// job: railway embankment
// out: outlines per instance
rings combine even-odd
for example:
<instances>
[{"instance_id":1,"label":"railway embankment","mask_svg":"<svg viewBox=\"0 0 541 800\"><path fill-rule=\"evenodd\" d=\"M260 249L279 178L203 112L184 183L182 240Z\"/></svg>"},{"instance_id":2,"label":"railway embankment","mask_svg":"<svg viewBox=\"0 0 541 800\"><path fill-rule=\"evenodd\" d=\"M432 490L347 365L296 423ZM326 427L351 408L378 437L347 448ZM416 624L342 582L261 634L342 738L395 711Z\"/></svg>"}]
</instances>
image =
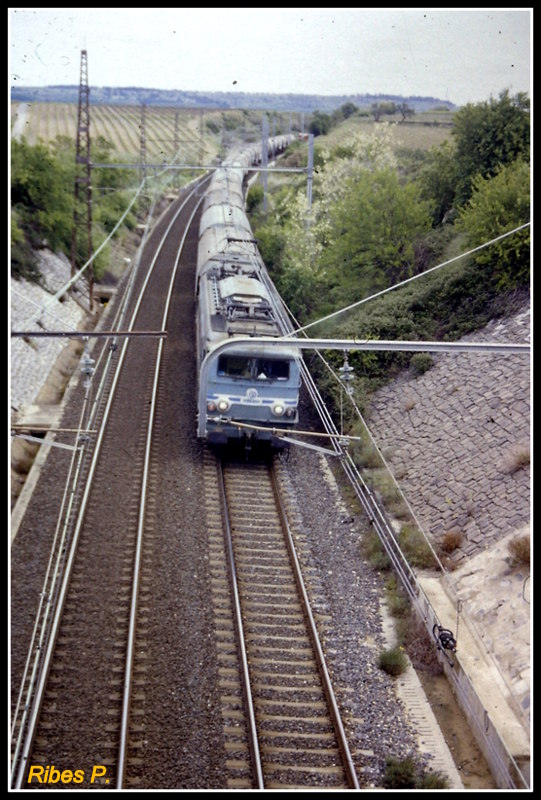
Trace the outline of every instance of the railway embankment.
<instances>
[{"instance_id":1,"label":"railway embankment","mask_svg":"<svg viewBox=\"0 0 541 800\"><path fill-rule=\"evenodd\" d=\"M54 296L70 280L70 262L64 255L55 255L46 249L37 253L42 284L11 278L10 289L10 300L11 330L23 331L36 329L35 320L47 330L84 330L90 321L90 316L82 301L78 302L73 295L66 293L58 297ZM16 413L33 404L48 378L59 356L66 346L66 339L55 338L32 339L28 338L11 338L11 409Z\"/></svg>"},{"instance_id":2,"label":"railway embankment","mask_svg":"<svg viewBox=\"0 0 541 800\"><path fill-rule=\"evenodd\" d=\"M421 586L443 624L456 634L458 660L471 679L483 705L514 755L520 756L529 741L531 657L530 565L528 559L517 559L512 546L520 540L529 540L531 507L530 456L531 365L527 355L439 354L424 375L406 373L374 394L367 417L370 430L428 539L442 555L446 573L440 578L420 577ZM509 318L494 320L481 330L464 338L473 341L526 343L530 340L530 306L526 305Z\"/></svg>"},{"instance_id":3,"label":"railway embankment","mask_svg":"<svg viewBox=\"0 0 541 800\"><path fill-rule=\"evenodd\" d=\"M57 425L60 416L62 396L85 348L81 340L54 337L36 338L17 336L10 339L10 362L9 385L11 426L28 425L25 435L45 436L48 429ZM44 249L36 253L41 277L40 283L10 278L10 330L20 332L42 328L46 331L81 331L93 329L97 315L89 312L83 286L77 283L71 293L61 291L70 279L71 273L70 263L66 256ZM12 508L21 491L40 445L30 440L15 436L11 449L11 502Z\"/></svg>"},{"instance_id":4,"label":"railway embankment","mask_svg":"<svg viewBox=\"0 0 541 800\"><path fill-rule=\"evenodd\" d=\"M530 427L530 362L523 356L449 354L435 357L432 367L422 375L406 374L375 394L369 417L369 425L426 533L437 546L451 533L460 543L446 560L446 573L442 579L428 579L422 584L439 616L457 634L457 654L466 669L475 674L481 694L498 685L508 702L503 714L510 710L527 738L530 720L530 590L529 566L513 562L508 543L529 532L531 498L529 457ZM65 340L11 340L11 390L12 422L33 417L40 409L54 425L54 409L59 408L59 367L68 346ZM11 328L21 330L34 312L45 305L54 318L45 320L48 329L83 329L93 323L84 307L69 297L47 304L69 276L68 261L47 256L45 288L14 280L11 295ZM469 338L478 341L529 341L531 311L526 307L511 317L495 321ZM63 364L66 374L78 366L75 356L71 364Z\"/></svg>"}]
</instances>

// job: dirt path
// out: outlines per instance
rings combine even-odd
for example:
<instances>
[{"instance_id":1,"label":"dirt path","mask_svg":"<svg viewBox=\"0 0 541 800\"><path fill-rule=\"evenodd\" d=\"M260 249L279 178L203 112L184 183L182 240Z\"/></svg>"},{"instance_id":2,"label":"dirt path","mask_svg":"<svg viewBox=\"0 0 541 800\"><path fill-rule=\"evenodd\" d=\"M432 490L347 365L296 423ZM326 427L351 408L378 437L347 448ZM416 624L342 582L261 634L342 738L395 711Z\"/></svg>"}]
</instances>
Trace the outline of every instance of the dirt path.
<instances>
[{"instance_id":1,"label":"dirt path","mask_svg":"<svg viewBox=\"0 0 541 800\"><path fill-rule=\"evenodd\" d=\"M432 675L423 671L417 673L435 716L461 776L465 789L471 790L478 789L494 789L498 788L493 778L485 758L476 743L467 720L458 707L447 678L443 675Z\"/></svg>"}]
</instances>

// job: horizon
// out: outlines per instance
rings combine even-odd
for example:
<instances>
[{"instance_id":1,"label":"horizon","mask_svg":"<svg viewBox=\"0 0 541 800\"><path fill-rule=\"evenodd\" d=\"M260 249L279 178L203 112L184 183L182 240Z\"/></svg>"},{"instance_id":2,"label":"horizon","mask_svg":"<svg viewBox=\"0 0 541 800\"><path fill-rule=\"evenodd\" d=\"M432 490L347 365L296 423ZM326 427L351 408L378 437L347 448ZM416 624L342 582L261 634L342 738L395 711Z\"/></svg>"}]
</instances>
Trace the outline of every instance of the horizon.
<instances>
[{"instance_id":1,"label":"horizon","mask_svg":"<svg viewBox=\"0 0 541 800\"><path fill-rule=\"evenodd\" d=\"M127 16L124 9L9 9L9 42L8 51L10 84L25 88L76 85L81 49L89 53L89 84L98 87L158 88L156 90L255 94L345 96L364 94L439 98L454 105L479 102L505 91L530 93L532 73L532 9L380 9L287 9L235 8L131 9ZM180 82L189 89L175 89Z\"/></svg>"}]
</instances>

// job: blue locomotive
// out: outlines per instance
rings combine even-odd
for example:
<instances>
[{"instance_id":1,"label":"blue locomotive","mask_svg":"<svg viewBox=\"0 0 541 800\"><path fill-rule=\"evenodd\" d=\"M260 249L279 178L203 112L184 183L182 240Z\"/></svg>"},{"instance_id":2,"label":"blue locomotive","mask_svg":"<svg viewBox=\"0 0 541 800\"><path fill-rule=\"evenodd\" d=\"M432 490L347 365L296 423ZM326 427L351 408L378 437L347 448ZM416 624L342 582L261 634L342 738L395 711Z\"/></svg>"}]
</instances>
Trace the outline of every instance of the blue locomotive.
<instances>
[{"instance_id":1,"label":"blue locomotive","mask_svg":"<svg viewBox=\"0 0 541 800\"><path fill-rule=\"evenodd\" d=\"M289 330L282 306L259 253L245 210L244 180L251 167L260 161L260 150L252 146L229 157L214 173L204 198L200 223L196 279L198 370L198 437L212 444L240 443L248 447L257 442L264 442L279 450L284 444L276 430L291 430L298 422L300 372L298 351L286 345L270 346L263 340L284 336ZM275 153L286 147L291 137L283 136L269 141L269 150Z\"/></svg>"}]
</instances>

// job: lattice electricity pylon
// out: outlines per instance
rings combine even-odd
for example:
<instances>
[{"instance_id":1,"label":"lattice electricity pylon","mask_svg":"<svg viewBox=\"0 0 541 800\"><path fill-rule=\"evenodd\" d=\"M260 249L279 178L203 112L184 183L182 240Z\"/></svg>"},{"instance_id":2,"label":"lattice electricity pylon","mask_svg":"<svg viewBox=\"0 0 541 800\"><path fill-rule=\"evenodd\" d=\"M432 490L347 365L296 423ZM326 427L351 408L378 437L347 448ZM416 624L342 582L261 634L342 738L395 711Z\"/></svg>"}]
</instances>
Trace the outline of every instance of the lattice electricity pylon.
<instances>
[{"instance_id":1,"label":"lattice electricity pylon","mask_svg":"<svg viewBox=\"0 0 541 800\"><path fill-rule=\"evenodd\" d=\"M83 248L81 248L81 257L84 263L90 260L93 252L92 243L92 198L91 175L90 146L90 122L87 50L81 50L81 59L77 123L76 142L74 194L74 207L71 258L71 271L73 276L78 268L78 243L79 229L86 227L87 248L85 257ZM93 310L93 290L94 276L93 263L87 268L87 279L89 290L89 309ZM85 186L87 191L82 193Z\"/></svg>"}]
</instances>

